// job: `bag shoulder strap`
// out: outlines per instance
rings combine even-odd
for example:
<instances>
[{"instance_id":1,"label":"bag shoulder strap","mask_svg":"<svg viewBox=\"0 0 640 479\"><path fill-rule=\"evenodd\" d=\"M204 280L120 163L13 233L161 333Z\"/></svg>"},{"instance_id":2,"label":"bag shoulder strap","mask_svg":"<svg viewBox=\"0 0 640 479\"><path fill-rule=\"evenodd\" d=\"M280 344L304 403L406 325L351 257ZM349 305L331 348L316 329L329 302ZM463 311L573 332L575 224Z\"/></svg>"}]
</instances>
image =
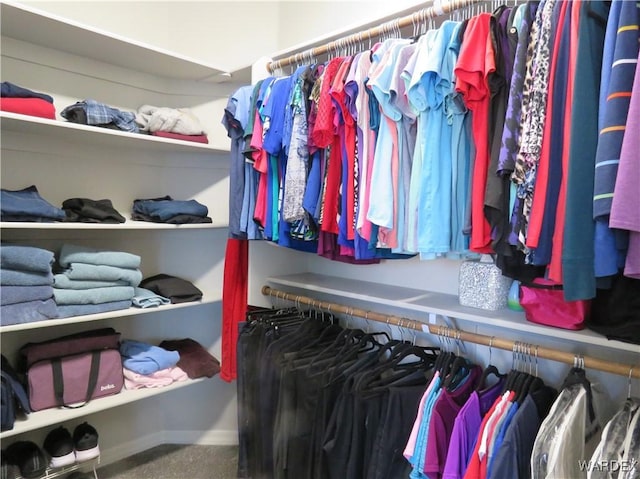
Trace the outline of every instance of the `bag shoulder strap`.
<instances>
[{"instance_id":1,"label":"bag shoulder strap","mask_svg":"<svg viewBox=\"0 0 640 479\"><path fill-rule=\"evenodd\" d=\"M101 351L92 351L91 364L86 396L83 403L77 405L71 406L64 403L64 382L62 368L62 358L53 358L51 362L53 373L53 377L54 393L58 407L72 408L73 409L85 406L90 400L94 392L98 379L98 375L100 367L100 355Z\"/></svg>"}]
</instances>

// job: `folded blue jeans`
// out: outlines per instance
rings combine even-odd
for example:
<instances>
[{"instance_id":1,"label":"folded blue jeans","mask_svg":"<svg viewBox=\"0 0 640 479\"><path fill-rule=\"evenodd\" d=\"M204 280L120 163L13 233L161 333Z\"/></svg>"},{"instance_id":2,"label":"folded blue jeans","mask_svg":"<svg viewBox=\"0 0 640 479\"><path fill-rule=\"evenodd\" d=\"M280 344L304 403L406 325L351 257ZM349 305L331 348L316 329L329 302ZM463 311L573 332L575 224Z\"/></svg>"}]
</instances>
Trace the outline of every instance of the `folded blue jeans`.
<instances>
[{"instance_id":1,"label":"folded blue jeans","mask_svg":"<svg viewBox=\"0 0 640 479\"><path fill-rule=\"evenodd\" d=\"M52 221L62 221L66 216L65 211L54 206L41 197L35 185L19 190L14 190L0 189L0 209L2 216L12 216L31 217L45 219Z\"/></svg>"}]
</instances>

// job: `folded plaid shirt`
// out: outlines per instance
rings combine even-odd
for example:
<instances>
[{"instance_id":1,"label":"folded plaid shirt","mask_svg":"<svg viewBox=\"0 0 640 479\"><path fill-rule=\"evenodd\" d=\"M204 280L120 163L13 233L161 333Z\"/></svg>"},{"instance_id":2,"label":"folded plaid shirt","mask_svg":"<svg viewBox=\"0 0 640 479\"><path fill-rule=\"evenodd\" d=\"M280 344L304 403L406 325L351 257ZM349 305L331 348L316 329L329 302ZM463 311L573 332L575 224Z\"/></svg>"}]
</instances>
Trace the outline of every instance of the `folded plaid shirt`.
<instances>
[{"instance_id":1,"label":"folded plaid shirt","mask_svg":"<svg viewBox=\"0 0 640 479\"><path fill-rule=\"evenodd\" d=\"M86 115L86 124L91 125L103 125L112 124L121 130L131 132L139 132L139 128L135 121L135 114L131 112L122 111L91 99L88 99L67 107L61 112L61 116L70 121L78 122L77 109L83 109Z\"/></svg>"}]
</instances>

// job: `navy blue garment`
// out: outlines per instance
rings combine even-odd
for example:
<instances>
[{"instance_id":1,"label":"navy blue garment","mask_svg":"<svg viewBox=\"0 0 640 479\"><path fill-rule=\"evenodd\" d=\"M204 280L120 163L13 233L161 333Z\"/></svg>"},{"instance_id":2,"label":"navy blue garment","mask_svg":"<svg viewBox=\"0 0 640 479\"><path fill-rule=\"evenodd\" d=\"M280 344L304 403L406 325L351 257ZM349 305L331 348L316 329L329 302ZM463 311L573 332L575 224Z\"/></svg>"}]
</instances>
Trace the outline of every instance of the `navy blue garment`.
<instances>
[{"instance_id":1,"label":"navy blue garment","mask_svg":"<svg viewBox=\"0 0 640 479\"><path fill-rule=\"evenodd\" d=\"M21 221L44 222L60 221L64 220L66 216L63 210L54 206L41 197L35 185L19 190L14 190L0 189L0 208L2 221Z\"/></svg>"},{"instance_id":2,"label":"navy blue garment","mask_svg":"<svg viewBox=\"0 0 640 479\"><path fill-rule=\"evenodd\" d=\"M54 103L53 98L49 95L42 93L36 92L6 81L1 83L0 97L15 98L39 98L44 100L52 104Z\"/></svg>"},{"instance_id":3,"label":"navy blue garment","mask_svg":"<svg viewBox=\"0 0 640 479\"><path fill-rule=\"evenodd\" d=\"M155 221L165 222L178 215L190 215L202 217L206 217L208 213L207 207L195 200L174 200L168 195L163 197L151 199L136 199L133 203L133 212L148 216Z\"/></svg>"},{"instance_id":4,"label":"navy blue garment","mask_svg":"<svg viewBox=\"0 0 640 479\"><path fill-rule=\"evenodd\" d=\"M553 98L553 104L559 106L553 109L551 119L553 125L551 129L549 170L543 221L537 248L532 253L532 263L541 266L549 264L551 260L552 239L555 228L557 203L562 179L562 165L563 135L565 118L563 105L565 104L567 92L567 81L569 57L570 23L571 15L566 15L563 27L563 34L561 38L557 54L555 79L552 86Z\"/></svg>"}]
</instances>

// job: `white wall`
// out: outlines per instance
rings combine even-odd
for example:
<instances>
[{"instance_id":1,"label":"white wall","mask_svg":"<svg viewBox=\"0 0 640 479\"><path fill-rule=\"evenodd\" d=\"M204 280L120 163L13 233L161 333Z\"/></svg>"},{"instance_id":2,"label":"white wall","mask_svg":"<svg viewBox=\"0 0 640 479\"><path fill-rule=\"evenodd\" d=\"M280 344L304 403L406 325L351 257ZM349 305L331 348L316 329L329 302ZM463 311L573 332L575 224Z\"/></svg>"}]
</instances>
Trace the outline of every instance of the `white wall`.
<instances>
[{"instance_id":1,"label":"white wall","mask_svg":"<svg viewBox=\"0 0 640 479\"><path fill-rule=\"evenodd\" d=\"M374 0L370 1L360 0L337 1L333 0L289 1L280 1L278 43L279 49L285 49L304 42L372 22L392 16L396 17L398 12L402 12L410 8L416 8L426 6L432 3L416 0Z\"/></svg>"},{"instance_id":2,"label":"white wall","mask_svg":"<svg viewBox=\"0 0 640 479\"><path fill-rule=\"evenodd\" d=\"M279 48L278 41L278 2L266 1L220 1L216 0L196 1L104 1L49 1L27 0L22 3L74 21L187 56L201 61L232 70L240 66L252 64L259 56L271 54Z\"/></svg>"}]
</instances>

